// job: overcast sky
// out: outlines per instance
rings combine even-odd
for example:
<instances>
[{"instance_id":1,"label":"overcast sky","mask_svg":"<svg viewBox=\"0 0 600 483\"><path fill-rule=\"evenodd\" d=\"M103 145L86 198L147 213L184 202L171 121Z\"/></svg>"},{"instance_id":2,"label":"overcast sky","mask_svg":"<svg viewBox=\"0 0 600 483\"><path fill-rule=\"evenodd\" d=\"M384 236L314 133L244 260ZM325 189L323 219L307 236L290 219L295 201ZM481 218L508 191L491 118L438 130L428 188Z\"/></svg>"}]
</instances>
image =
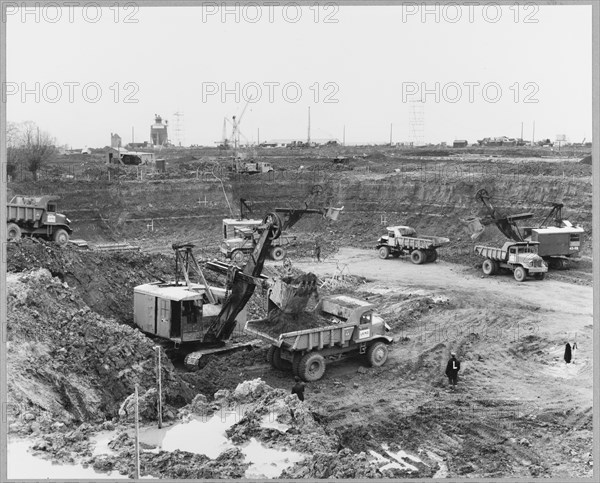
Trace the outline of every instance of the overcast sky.
<instances>
[{"instance_id":1,"label":"overcast sky","mask_svg":"<svg viewBox=\"0 0 600 483\"><path fill-rule=\"evenodd\" d=\"M78 8L10 9L7 16L7 112L9 121L33 121L63 144L78 148L110 145L110 132L118 132L126 143L132 140L132 128L137 142L149 139L155 112L167 119L172 143L213 145L222 138L224 118L240 114L249 102L239 128L248 141L275 139L307 139L309 106L311 114L311 138L342 138L345 126L346 143L389 142L391 125L393 142L416 141L436 142L499 136L520 137L523 122L525 139L531 139L535 120L535 140L565 134L570 141L592 140L592 113L591 6L559 6L451 7L351 6L308 8L260 6L219 8L208 2L205 7ZM422 108L414 102L424 95ZM179 112L180 136L176 131L177 118Z\"/></svg>"}]
</instances>

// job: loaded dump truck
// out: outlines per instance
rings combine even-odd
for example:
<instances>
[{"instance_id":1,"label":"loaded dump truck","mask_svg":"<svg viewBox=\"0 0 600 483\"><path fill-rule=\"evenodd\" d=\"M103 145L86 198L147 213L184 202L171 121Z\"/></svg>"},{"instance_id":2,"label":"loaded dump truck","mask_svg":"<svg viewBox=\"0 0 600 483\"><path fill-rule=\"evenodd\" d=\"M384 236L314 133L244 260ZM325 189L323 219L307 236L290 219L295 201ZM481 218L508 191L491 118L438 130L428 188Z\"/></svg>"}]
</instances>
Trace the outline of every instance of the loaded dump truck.
<instances>
[{"instance_id":1,"label":"loaded dump truck","mask_svg":"<svg viewBox=\"0 0 600 483\"><path fill-rule=\"evenodd\" d=\"M310 292L309 286L300 285L293 292L295 297L289 297L287 293L271 289L270 303L274 294L284 295L279 301L282 308L269 311L269 316L264 319L247 321L245 331L271 344L266 357L274 368L285 370L291 368L294 375L301 377L304 381L317 381L324 375L326 368L326 360L337 360L351 355L364 354L368 365L376 367L383 365L388 358L388 345L394 342L386 333L391 329L381 317L374 312L374 306L366 301L342 295L322 298L312 312L300 311L298 304L289 304L284 301L288 298L297 301L300 294L306 297Z\"/></svg>"},{"instance_id":2,"label":"loaded dump truck","mask_svg":"<svg viewBox=\"0 0 600 483\"><path fill-rule=\"evenodd\" d=\"M548 270L548 266L538 254L539 242L515 242L507 241L502 248L490 247L478 245L474 247L475 253L484 258L482 269L483 273L487 275L494 275L502 268L507 269L513 272L516 281L523 282L529 274L538 280L542 280Z\"/></svg>"},{"instance_id":3,"label":"loaded dump truck","mask_svg":"<svg viewBox=\"0 0 600 483\"><path fill-rule=\"evenodd\" d=\"M57 201L61 197L48 195L42 196L24 196L18 195L13 197L7 205L7 237L9 241L17 240L24 236L34 236L51 240L60 245L68 244L70 234L72 233L71 222L65 215L57 212Z\"/></svg>"},{"instance_id":4,"label":"loaded dump truck","mask_svg":"<svg viewBox=\"0 0 600 483\"><path fill-rule=\"evenodd\" d=\"M226 259L230 259L237 264L242 264L253 251L259 237L256 228L262 224L263 220L251 219L223 219L223 239L220 245L220 252ZM296 240L296 236L283 235L272 241L269 253L270 258L277 261L283 260L287 253L286 246L293 244Z\"/></svg>"},{"instance_id":5,"label":"loaded dump truck","mask_svg":"<svg viewBox=\"0 0 600 483\"><path fill-rule=\"evenodd\" d=\"M464 220L467 224L472 239L475 240L483 234L485 225L494 223L503 234L508 238L515 241L539 242L538 253L548 264L551 269L567 269L569 265L569 259L580 257L581 241L585 230L579 226L575 226L563 217L562 211L563 203L552 203L552 208L538 226L528 226L522 227L518 225L516 221L534 218L534 213L525 213L509 215L500 211L492 205L489 193L484 189L480 189L476 194L476 199L482 203L488 212L487 216L481 219L475 218Z\"/></svg>"},{"instance_id":6,"label":"loaded dump truck","mask_svg":"<svg viewBox=\"0 0 600 483\"><path fill-rule=\"evenodd\" d=\"M410 254L411 262L417 264L421 264L435 261L438 255L436 249L450 242L448 238L433 236L417 236L416 232L413 228L406 226L391 226L386 228L389 233L379 238L376 246L380 259L386 259L390 255L396 258L403 254Z\"/></svg>"}]
</instances>

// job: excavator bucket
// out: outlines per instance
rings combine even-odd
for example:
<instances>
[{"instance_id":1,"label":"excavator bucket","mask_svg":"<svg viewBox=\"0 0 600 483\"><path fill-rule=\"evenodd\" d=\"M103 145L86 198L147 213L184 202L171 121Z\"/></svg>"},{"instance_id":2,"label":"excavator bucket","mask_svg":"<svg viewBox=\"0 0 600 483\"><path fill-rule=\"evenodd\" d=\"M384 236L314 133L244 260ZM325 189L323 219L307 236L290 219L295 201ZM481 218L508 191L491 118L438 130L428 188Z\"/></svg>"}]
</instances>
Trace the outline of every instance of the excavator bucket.
<instances>
[{"instance_id":1,"label":"excavator bucket","mask_svg":"<svg viewBox=\"0 0 600 483\"><path fill-rule=\"evenodd\" d=\"M330 220L337 221L339 214L343 211L344 207L338 208L328 207L324 216L325 218Z\"/></svg>"},{"instance_id":2,"label":"excavator bucket","mask_svg":"<svg viewBox=\"0 0 600 483\"><path fill-rule=\"evenodd\" d=\"M304 311L312 294L317 294L317 276L311 273L295 277L284 277L277 280L271 288L269 299L279 308L279 311L288 314L298 314Z\"/></svg>"},{"instance_id":3,"label":"excavator bucket","mask_svg":"<svg viewBox=\"0 0 600 483\"><path fill-rule=\"evenodd\" d=\"M479 218L472 218L463 221L467 224L467 229L473 241L477 240L483 234L485 229Z\"/></svg>"}]
</instances>

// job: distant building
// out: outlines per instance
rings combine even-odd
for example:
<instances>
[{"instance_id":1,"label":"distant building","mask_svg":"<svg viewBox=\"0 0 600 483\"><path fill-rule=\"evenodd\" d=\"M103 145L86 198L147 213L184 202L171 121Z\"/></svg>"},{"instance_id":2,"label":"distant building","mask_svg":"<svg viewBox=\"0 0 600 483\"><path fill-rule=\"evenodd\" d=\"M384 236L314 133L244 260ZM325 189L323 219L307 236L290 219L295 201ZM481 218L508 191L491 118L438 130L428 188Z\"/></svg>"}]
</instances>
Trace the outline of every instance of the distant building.
<instances>
[{"instance_id":1,"label":"distant building","mask_svg":"<svg viewBox=\"0 0 600 483\"><path fill-rule=\"evenodd\" d=\"M513 138L509 138L505 136L500 137L496 137L492 138L487 137L481 140L477 140L480 146L517 146L517 139Z\"/></svg>"},{"instance_id":2,"label":"distant building","mask_svg":"<svg viewBox=\"0 0 600 483\"><path fill-rule=\"evenodd\" d=\"M468 141L466 140L454 140L453 143L453 147L456 148L460 148L467 147L468 145Z\"/></svg>"},{"instance_id":3,"label":"distant building","mask_svg":"<svg viewBox=\"0 0 600 483\"><path fill-rule=\"evenodd\" d=\"M116 133L111 133L111 142L110 146L113 148L118 148L122 146L121 141L122 143L121 137Z\"/></svg>"},{"instance_id":4,"label":"distant building","mask_svg":"<svg viewBox=\"0 0 600 483\"><path fill-rule=\"evenodd\" d=\"M147 148L151 148L148 141L143 141L145 142L132 142L126 145L125 147L130 150L133 150Z\"/></svg>"},{"instance_id":5,"label":"distant building","mask_svg":"<svg viewBox=\"0 0 600 483\"><path fill-rule=\"evenodd\" d=\"M163 124L161 115L155 115L155 123L151 127L151 131L150 135L152 144L155 146L162 146L168 144L168 136L167 127L168 121L165 120L165 123Z\"/></svg>"},{"instance_id":6,"label":"distant building","mask_svg":"<svg viewBox=\"0 0 600 483\"><path fill-rule=\"evenodd\" d=\"M153 152L147 153L149 152L129 151L123 148L119 149L111 148L106 152L106 160L107 164L132 165L154 166L156 162L155 154Z\"/></svg>"},{"instance_id":7,"label":"distant building","mask_svg":"<svg viewBox=\"0 0 600 483\"><path fill-rule=\"evenodd\" d=\"M338 146L340 143L338 139L324 138L317 139L311 139L310 145L306 143L308 142L295 139L279 139L269 140L261 143L260 147L306 147L329 146Z\"/></svg>"}]
</instances>

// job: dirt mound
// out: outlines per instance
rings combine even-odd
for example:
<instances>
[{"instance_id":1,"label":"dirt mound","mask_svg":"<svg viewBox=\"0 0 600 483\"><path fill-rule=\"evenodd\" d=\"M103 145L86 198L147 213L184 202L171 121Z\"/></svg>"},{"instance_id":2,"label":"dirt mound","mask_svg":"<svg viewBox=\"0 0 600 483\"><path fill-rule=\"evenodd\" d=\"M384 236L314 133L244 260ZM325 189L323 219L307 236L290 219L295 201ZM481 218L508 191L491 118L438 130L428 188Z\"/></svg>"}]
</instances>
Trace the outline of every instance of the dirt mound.
<instances>
[{"instance_id":1,"label":"dirt mound","mask_svg":"<svg viewBox=\"0 0 600 483\"><path fill-rule=\"evenodd\" d=\"M8 390L12 418L24 424L16 429L33 430L55 421L100 421L116 416L121 402L134 391L134 385L139 383L141 394L155 385L155 345L139 331L94 313L81 299L77 292L45 269L7 276L8 347ZM180 406L191 400L193 395L189 387L174 371L172 364L163 355L164 369L162 378L166 405Z\"/></svg>"},{"instance_id":2,"label":"dirt mound","mask_svg":"<svg viewBox=\"0 0 600 483\"><path fill-rule=\"evenodd\" d=\"M114 317L123 321L131 321L133 308L133 288L138 285L170 277L174 269L173 258L162 255L149 255L137 252L97 252L89 250L83 250L70 246L60 247L54 244L32 239L24 239L16 243L8 243L7 248L7 272L18 272L38 268L44 268L74 289L81 298L92 310L106 317Z\"/></svg>"},{"instance_id":3,"label":"dirt mound","mask_svg":"<svg viewBox=\"0 0 600 483\"><path fill-rule=\"evenodd\" d=\"M240 449L236 448L225 451L215 459L211 459L204 455L178 450L170 452L164 451L152 452L152 448L144 448L149 450L140 452L140 476L180 479L242 478L249 464L244 461L244 456ZM91 465L95 470L103 472L116 471L133 479L135 469L134 438L125 433L121 433L117 439L109 444L112 450L117 451L117 455L105 455L89 458L83 461L83 465Z\"/></svg>"},{"instance_id":4,"label":"dirt mound","mask_svg":"<svg viewBox=\"0 0 600 483\"><path fill-rule=\"evenodd\" d=\"M331 325L331 321L323 317L317 315L311 312L303 312L296 314L288 314L274 308L269 314L267 318L262 320L254 321L248 326L273 337L277 337L281 334L290 332L303 330Z\"/></svg>"}]
</instances>

